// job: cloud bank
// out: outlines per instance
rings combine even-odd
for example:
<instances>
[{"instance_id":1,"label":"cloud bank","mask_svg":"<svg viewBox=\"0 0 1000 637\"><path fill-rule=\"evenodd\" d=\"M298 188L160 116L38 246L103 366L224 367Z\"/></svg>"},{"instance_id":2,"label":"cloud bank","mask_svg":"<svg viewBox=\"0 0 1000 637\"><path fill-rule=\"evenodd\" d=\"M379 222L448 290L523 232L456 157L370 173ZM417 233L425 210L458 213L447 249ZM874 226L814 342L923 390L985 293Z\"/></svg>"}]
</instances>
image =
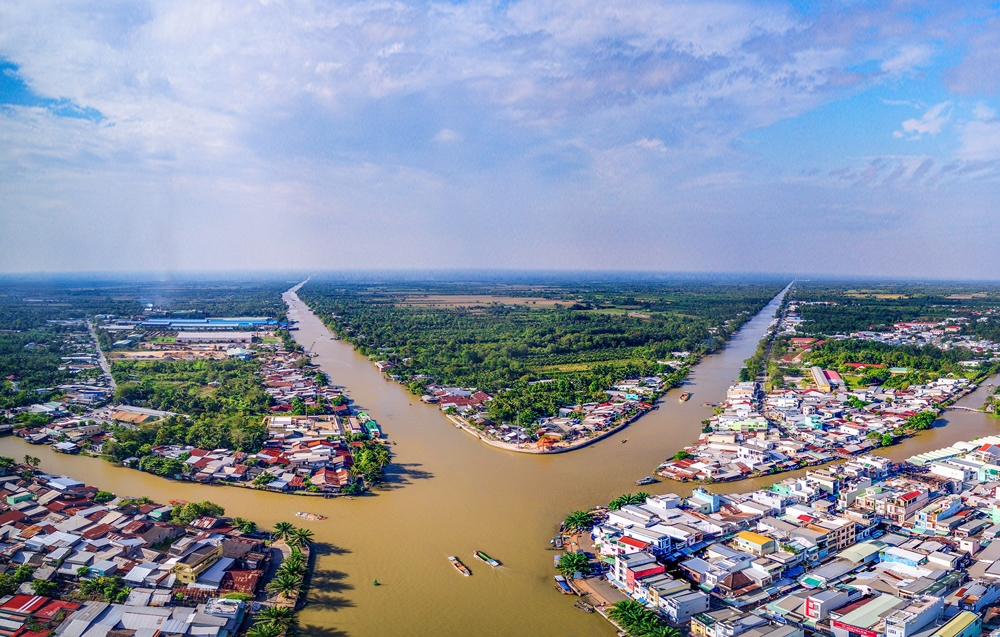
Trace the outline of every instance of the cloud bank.
<instances>
[{"instance_id":1,"label":"cloud bank","mask_svg":"<svg viewBox=\"0 0 1000 637\"><path fill-rule=\"evenodd\" d=\"M1000 140L996 98L997 17L979 3L884 2L796 4L773 1L469 2L8 2L0 9L0 271L468 267L787 271L935 276L991 276L990 247L1000 233L995 217Z\"/></svg>"}]
</instances>

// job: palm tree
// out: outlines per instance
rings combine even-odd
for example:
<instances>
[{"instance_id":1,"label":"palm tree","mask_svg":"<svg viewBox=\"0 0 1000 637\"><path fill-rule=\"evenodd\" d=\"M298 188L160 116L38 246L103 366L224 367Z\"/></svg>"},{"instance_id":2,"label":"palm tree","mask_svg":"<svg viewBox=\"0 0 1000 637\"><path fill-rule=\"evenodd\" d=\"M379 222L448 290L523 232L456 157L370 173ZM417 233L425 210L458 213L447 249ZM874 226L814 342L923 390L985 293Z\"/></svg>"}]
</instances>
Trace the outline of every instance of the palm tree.
<instances>
[{"instance_id":1,"label":"palm tree","mask_svg":"<svg viewBox=\"0 0 1000 637\"><path fill-rule=\"evenodd\" d=\"M305 571L305 561L303 555L300 553L292 553L291 555L283 560L278 570L280 572L287 572L296 575L302 575Z\"/></svg>"},{"instance_id":2,"label":"palm tree","mask_svg":"<svg viewBox=\"0 0 1000 637\"><path fill-rule=\"evenodd\" d=\"M587 531L593 526L594 522L593 515L588 511L574 511L568 515L564 521L565 527L571 531Z\"/></svg>"},{"instance_id":3,"label":"palm tree","mask_svg":"<svg viewBox=\"0 0 1000 637\"><path fill-rule=\"evenodd\" d=\"M269 606L262 609L257 615L255 619L256 625L276 625L286 629L292 623L295 617L294 610L288 607L274 606Z\"/></svg>"},{"instance_id":4,"label":"palm tree","mask_svg":"<svg viewBox=\"0 0 1000 637\"><path fill-rule=\"evenodd\" d=\"M266 587L267 591L281 595L288 599L295 599L298 595L301 583L301 578L291 573L283 572L279 572Z\"/></svg>"},{"instance_id":5,"label":"palm tree","mask_svg":"<svg viewBox=\"0 0 1000 637\"><path fill-rule=\"evenodd\" d=\"M277 624L265 623L258 623L251 627L246 633L246 637L280 637L284 632L285 628Z\"/></svg>"},{"instance_id":6,"label":"palm tree","mask_svg":"<svg viewBox=\"0 0 1000 637\"><path fill-rule=\"evenodd\" d=\"M240 532L247 533L251 533L257 530L257 524L251 520L247 520L240 517L236 517L233 521L235 525Z\"/></svg>"},{"instance_id":7,"label":"palm tree","mask_svg":"<svg viewBox=\"0 0 1000 637\"><path fill-rule=\"evenodd\" d=\"M589 570L590 566L590 559L584 552L575 552L573 553L567 553L561 556L558 564L558 568L561 573L568 576L578 572L586 574Z\"/></svg>"},{"instance_id":8,"label":"palm tree","mask_svg":"<svg viewBox=\"0 0 1000 637\"><path fill-rule=\"evenodd\" d=\"M644 492L640 492L635 494L624 494L616 498L609 503L608 507L613 510L617 510L627 505L642 505L651 494Z\"/></svg>"},{"instance_id":9,"label":"palm tree","mask_svg":"<svg viewBox=\"0 0 1000 637\"><path fill-rule=\"evenodd\" d=\"M681 637L681 634L679 630L670 626L661 624L642 633L642 637Z\"/></svg>"},{"instance_id":10,"label":"palm tree","mask_svg":"<svg viewBox=\"0 0 1000 637\"><path fill-rule=\"evenodd\" d=\"M626 628L630 635L634 635L638 637L646 637L663 626L655 614L647 609L644 608L645 614L632 625Z\"/></svg>"},{"instance_id":11,"label":"palm tree","mask_svg":"<svg viewBox=\"0 0 1000 637\"><path fill-rule=\"evenodd\" d=\"M24 464L31 466L33 468L37 468L40 464L40 459L36 457L26 454L24 457Z\"/></svg>"},{"instance_id":12,"label":"palm tree","mask_svg":"<svg viewBox=\"0 0 1000 637\"><path fill-rule=\"evenodd\" d=\"M649 612L642 603L630 599L617 602L608 609L607 614L610 619L628 630L632 626L638 624Z\"/></svg>"},{"instance_id":13,"label":"palm tree","mask_svg":"<svg viewBox=\"0 0 1000 637\"><path fill-rule=\"evenodd\" d=\"M301 528L296 528L290 532L287 538L287 541L290 546L297 547L301 547L306 545L312 540L313 532L307 529Z\"/></svg>"},{"instance_id":14,"label":"palm tree","mask_svg":"<svg viewBox=\"0 0 1000 637\"><path fill-rule=\"evenodd\" d=\"M273 539L279 540L288 538L290 533L296 528L291 523L285 522L280 522L275 525L274 530L271 535Z\"/></svg>"}]
</instances>

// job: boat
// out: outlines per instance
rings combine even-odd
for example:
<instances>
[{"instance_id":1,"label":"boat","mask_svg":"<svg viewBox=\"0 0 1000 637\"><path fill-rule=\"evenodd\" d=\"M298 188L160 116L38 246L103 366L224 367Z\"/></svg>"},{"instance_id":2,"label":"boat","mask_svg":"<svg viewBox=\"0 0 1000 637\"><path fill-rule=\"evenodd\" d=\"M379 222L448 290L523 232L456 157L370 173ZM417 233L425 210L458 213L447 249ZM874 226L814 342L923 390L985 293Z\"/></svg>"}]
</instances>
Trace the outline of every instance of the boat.
<instances>
[{"instance_id":1,"label":"boat","mask_svg":"<svg viewBox=\"0 0 1000 637\"><path fill-rule=\"evenodd\" d=\"M558 586L559 591L565 594L574 594L574 592L567 582L565 577L561 575L556 575L555 580Z\"/></svg>"},{"instance_id":2,"label":"boat","mask_svg":"<svg viewBox=\"0 0 1000 637\"><path fill-rule=\"evenodd\" d=\"M679 402L685 402L690 399L692 393L688 392L683 392L679 397Z\"/></svg>"},{"instance_id":3,"label":"boat","mask_svg":"<svg viewBox=\"0 0 1000 637\"><path fill-rule=\"evenodd\" d=\"M448 559L452 564L462 575L467 576L471 576L471 571L460 561L458 557L454 556L449 556Z\"/></svg>"},{"instance_id":4,"label":"boat","mask_svg":"<svg viewBox=\"0 0 1000 637\"><path fill-rule=\"evenodd\" d=\"M594 613L594 607L591 605L581 600L577 600L574 605L575 608L584 612L590 613Z\"/></svg>"},{"instance_id":5,"label":"boat","mask_svg":"<svg viewBox=\"0 0 1000 637\"><path fill-rule=\"evenodd\" d=\"M627 443L628 441L628 439L624 439L620 442L623 444Z\"/></svg>"},{"instance_id":6,"label":"boat","mask_svg":"<svg viewBox=\"0 0 1000 637\"><path fill-rule=\"evenodd\" d=\"M564 541L562 536L557 536L549 542L557 549L561 549L564 545Z\"/></svg>"},{"instance_id":7,"label":"boat","mask_svg":"<svg viewBox=\"0 0 1000 637\"><path fill-rule=\"evenodd\" d=\"M659 482L658 480L652 477L648 476L636 481L636 485L641 486L652 484Z\"/></svg>"},{"instance_id":8,"label":"boat","mask_svg":"<svg viewBox=\"0 0 1000 637\"><path fill-rule=\"evenodd\" d=\"M327 516L306 512L301 511L294 514L298 517L308 520L315 521L326 520Z\"/></svg>"},{"instance_id":9,"label":"boat","mask_svg":"<svg viewBox=\"0 0 1000 637\"><path fill-rule=\"evenodd\" d=\"M489 556L483 552L478 550L474 552L474 556L481 561L488 564L493 567L498 567L502 564L497 560Z\"/></svg>"}]
</instances>

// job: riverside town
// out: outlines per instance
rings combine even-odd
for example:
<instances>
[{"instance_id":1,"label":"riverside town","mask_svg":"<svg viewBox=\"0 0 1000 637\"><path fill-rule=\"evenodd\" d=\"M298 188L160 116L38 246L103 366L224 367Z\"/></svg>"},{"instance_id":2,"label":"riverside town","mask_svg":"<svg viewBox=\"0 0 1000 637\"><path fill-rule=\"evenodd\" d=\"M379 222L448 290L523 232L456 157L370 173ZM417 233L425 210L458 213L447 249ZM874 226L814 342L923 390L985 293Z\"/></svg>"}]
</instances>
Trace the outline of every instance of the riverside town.
<instances>
[{"instance_id":1,"label":"riverside town","mask_svg":"<svg viewBox=\"0 0 1000 637\"><path fill-rule=\"evenodd\" d=\"M806 637L976 637L1000 627L1000 571L992 573L1000 529L1000 434L996 385L1000 362L1000 294L948 300L954 288L905 288L938 301L896 299L890 313L877 295L788 281L750 287L638 288L628 294L600 286L455 296L408 287L348 289L307 281L291 288L273 283L215 301L197 284L168 304L61 299L43 312L14 304L0 340L15 356L5 357L1 447L11 458L1 459L0 561L11 586L0 607L12 623L9 637L95 637L176 634L265 637L309 631L315 616L355 595L374 606L425 580L460 598L523 570L549 583L523 602L561 614L565 601L584 635L618 631L631 637ZM597 470L606 500L566 514L555 537L528 537L518 524L499 534L512 491L474 477L497 460L536 487L552 477L548 465L571 467L548 505L554 519L580 499L575 481ZM411 486L450 488L465 478L492 496L471 519L458 521L463 537L446 532L444 503ZM427 539L404 538L376 524L353 528L372 506L392 506L397 518L436 531ZM118 485L105 492L71 476L81 473L115 480L128 475L155 492L166 479L178 495L154 500ZM463 345L435 345L442 332L463 335ZM411 498L443 517L413 516ZM421 567L404 573L393 566L406 554ZM163 295L127 287L115 295L158 298ZM260 512L263 518L226 516L232 509ZM311 525L297 530L283 516Z\"/></svg>"}]
</instances>

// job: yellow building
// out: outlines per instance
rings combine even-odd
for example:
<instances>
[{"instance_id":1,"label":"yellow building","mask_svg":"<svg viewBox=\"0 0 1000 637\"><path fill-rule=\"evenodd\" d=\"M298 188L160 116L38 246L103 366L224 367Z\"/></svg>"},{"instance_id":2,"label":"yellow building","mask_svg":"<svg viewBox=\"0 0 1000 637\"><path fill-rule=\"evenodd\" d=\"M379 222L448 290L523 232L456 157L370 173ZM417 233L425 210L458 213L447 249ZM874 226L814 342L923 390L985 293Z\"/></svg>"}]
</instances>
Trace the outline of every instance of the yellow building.
<instances>
[{"instance_id":1,"label":"yellow building","mask_svg":"<svg viewBox=\"0 0 1000 637\"><path fill-rule=\"evenodd\" d=\"M173 570L179 583L188 584L196 582L199 575L209 568L223 556L223 550L221 546L204 545L189 553L176 562Z\"/></svg>"},{"instance_id":2,"label":"yellow building","mask_svg":"<svg viewBox=\"0 0 1000 637\"><path fill-rule=\"evenodd\" d=\"M767 536L749 531L743 531L736 535L734 539L734 544L737 549L759 557L776 552L777 548L775 540Z\"/></svg>"},{"instance_id":3,"label":"yellow building","mask_svg":"<svg viewBox=\"0 0 1000 637\"><path fill-rule=\"evenodd\" d=\"M982 627L982 621L978 614L967 611L962 611L947 623L936 630L932 637L975 637L980 634Z\"/></svg>"}]
</instances>

